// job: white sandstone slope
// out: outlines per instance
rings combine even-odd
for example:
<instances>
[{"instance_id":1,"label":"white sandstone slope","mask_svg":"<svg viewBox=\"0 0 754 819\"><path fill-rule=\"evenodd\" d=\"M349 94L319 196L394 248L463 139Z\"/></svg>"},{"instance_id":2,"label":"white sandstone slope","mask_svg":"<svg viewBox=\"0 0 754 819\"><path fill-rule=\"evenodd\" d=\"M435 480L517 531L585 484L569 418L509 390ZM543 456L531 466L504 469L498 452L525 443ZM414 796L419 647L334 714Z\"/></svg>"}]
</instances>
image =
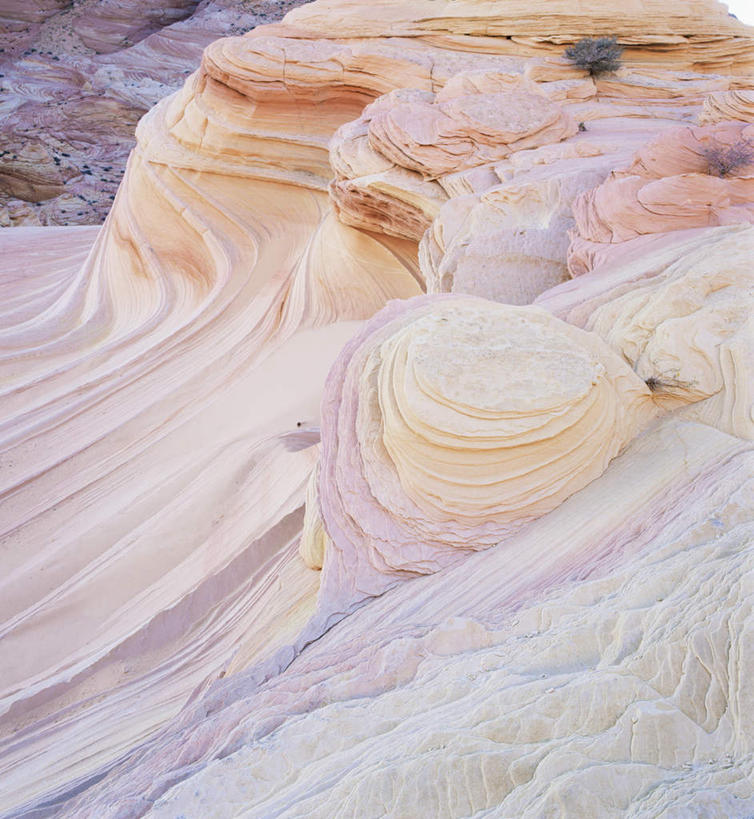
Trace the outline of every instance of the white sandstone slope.
<instances>
[{"instance_id":1,"label":"white sandstone slope","mask_svg":"<svg viewBox=\"0 0 754 819\"><path fill-rule=\"evenodd\" d=\"M711 816L744 816L754 808L752 697L752 584L754 577L752 502L754 455L749 444L702 425L668 419L638 438L601 478L497 548L469 555L462 565L400 585L348 617L302 653L283 674L260 687L244 672L220 683L186 714L181 726L153 742L61 815L81 817L138 815L202 817L490 816L683 817L698 809Z\"/></svg>"}]
</instances>

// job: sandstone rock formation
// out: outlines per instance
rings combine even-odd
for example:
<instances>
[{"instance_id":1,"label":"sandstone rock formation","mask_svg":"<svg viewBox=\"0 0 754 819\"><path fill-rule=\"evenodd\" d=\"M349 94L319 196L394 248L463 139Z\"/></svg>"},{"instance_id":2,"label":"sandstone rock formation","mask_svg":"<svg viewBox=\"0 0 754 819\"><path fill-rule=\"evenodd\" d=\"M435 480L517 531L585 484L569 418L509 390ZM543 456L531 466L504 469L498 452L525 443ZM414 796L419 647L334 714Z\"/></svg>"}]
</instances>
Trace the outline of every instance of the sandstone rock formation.
<instances>
[{"instance_id":1,"label":"sandstone rock formation","mask_svg":"<svg viewBox=\"0 0 754 819\"><path fill-rule=\"evenodd\" d=\"M602 185L581 195L573 206L576 228L569 256L569 268L573 276L589 270L592 258L606 259L610 254L624 252L620 245L642 236L698 227L754 221L754 125L726 121L713 125L671 129L640 150L629 168L614 171ZM739 163L726 172L715 168L714 158L720 159L737 146L747 146L751 143L752 147L743 153Z\"/></svg>"},{"instance_id":2,"label":"sandstone rock formation","mask_svg":"<svg viewBox=\"0 0 754 819\"><path fill-rule=\"evenodd\" d=\"M735 95L730 78L667 71L624 69L594 81L561 60L548 59L523 65L508 61L505 72L479 68L454 75L435 95L422 88L395 90L367 106L359 119L341 126L330 143L330 161L336 177L329 188L338 217L346 224L420 241L421 268L427 291L471 293L507 303L524 304L568 277L569 234L575 227L573 204L580 194L582 200L616 168L630 165L633 152L677 123L698 118L711 95ZM719 140L747 139L745 134L721 125ZM660 135L657 151L668 151L668 140ZM504 130L514 119L520 135ZM605 185L605 199L615 199L609 184ZM578 268L578 252L573 250L571 268Z\"/></svg>"},{"instance_id":3,"label":"sandstone rock formation","mask_svg":"<svg viewBox=\"0 0 754 819\"><path fill-rule=\"evenodd\" d=\"M13 817L269 816L681 816L744 817L754 810L752 726L752 378L750 172L712 179L699 164L707 139L748 139L753 35L711 0L682 3L642 0L629 9L557 0L536 6L475 0L393 1L317 0L276 24L212 43L175 95L161 99L227 15L214 4L122 51L59 61L27 57L37 67L28 95L46 111L63 74L85 97L110 88L96 116L103 125L160 99L138 125L136 147L103 227L20 227L0 232L0 571L0 813ZM5 185L70 188L78 162L62 141L12 151L0 169ZM616 34L628 48L622 71L593 82L560 58L563 46L586 34ZM23 84L17 72L3 107L23 131ZM580 271L567 282L568 231L583 228ZM51 36L42 3L28 36Z\"/></svg>"},{"instance_id":4,"label":"sandstone rock formation","mask_svg":"<svg viewBox=\"0 0 754 819\"><path fill-rule=\"evenodd\" d=\"M615 36L627 45L626 57L633 62L673 68L680 67L739 74L750 73L753 65L749 29L729 14L724 6L714 0L645 0L633 6L607 6L600 0L587 0L576 7L568 0L553 0L535 10L525 0L509 0L502 9L495 0L418 0L409 7L400 0L385 0L368 4L355 0L317 0L291 12L285 20L302 36L309 38L345 38L403 37L421 39L447 48L527 56L562 53L563 46L586 36Z\"/></svg>"},{"instance_id":5,"label":"sandstone rock formation","mask_svg":"<svg viewBox=\"0 0 754 819\"><path fill-rule=\"evenodd\" d=\"M192 14L198 5L198 0L174 0L170 3L160 2L142 2L136 7L124 5L116 0L104 0L76 15L73 28L83 44L100 54L114 52L140 41L152 33L166 26L184 19Z\"/></svg>"},{"instance_id":6,"label":"sandstone rock formation","mask_svg":"<svg viewBox=\"0 0 754 819\"><path fill-rule=\"evenodd\" d=\"M321 458L316 501L326 537L322 601L341 610L360 595L381 593L392 578L435 571L458 560L458 549L478 550L498 543L599 476L610 461L655 413L648 387L595 336L578 331L535 308L515 308L467 297L425 297L388 305L346 346L329 376L323 397ZM322 533L314 525L301 542L304 553L318 554Z\"/></svg>"},{"instance_id":7,"label":"sandstone rock formation","mask_svg":"<svg viewBox=\"0 0 754 819\"><path fill-rule=\"evenodd\" d=\"M703 110L699 118L699 122L704 125L729 120L740 120L746 122L754 122L754 89L741 89L727 92L714 93L705 99Z\"/></svg>"},{"instance_id":8,"label":"sandstone rock formation","mask_svg":"<svg viewBox=\"0 0 754 819\"><path fill-rule=\"evenodd\" d=\"M588 274L543 295L537 302L571 323L599 333L653 387L657 401L669 408L691 403L684 415L702 420L740 437L754 439L754 358L752 354L754 303L754 272L751 261L754 250L754 227L743 225L659 234L620 263L606 262Z\"/></svg>"},{"instance_id":9,"label":"sandstone rock formation","mask_svg":"<svg viewBox=\"0 0 754 819\"><path fill-rule=\"evenodd\" d=\"M306 649L286 673L261 684L248 672L219 682L205 699L187 707L183 722L143 746L142 753L62 811L63 816L89 817L114 815L256 817L390 812L458 816L488 813L532 817L553 814L609 816L688 815L702 808L713 816L745 816L754 804L750 711L751 617L747 594L752 568L750 500L753 457L750 445L705 426L670 419L631 445L599 479L499 547L471 554L457 567L405 583L359 609Z\"/></svg>"}]
</instances>

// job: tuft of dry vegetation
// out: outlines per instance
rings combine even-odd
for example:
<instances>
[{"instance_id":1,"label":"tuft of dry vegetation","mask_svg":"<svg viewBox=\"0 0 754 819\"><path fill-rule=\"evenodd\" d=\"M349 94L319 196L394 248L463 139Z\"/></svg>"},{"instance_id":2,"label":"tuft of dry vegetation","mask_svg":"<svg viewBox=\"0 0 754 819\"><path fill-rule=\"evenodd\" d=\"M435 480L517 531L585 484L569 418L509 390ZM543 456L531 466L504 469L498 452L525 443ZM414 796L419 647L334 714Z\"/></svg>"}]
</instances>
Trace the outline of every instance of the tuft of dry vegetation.
<instances>
[{"instance_id":1,"label":"tuft of dry vegetation","mask_svg":"<svg viewBox=\"0 0 754 819\"><path fill-rule=\"evenodd\" d=\"M749 165L754 165L754 144L747 140L741 139L735 143L728 145L715 141L709 145L703 150L702 154L708 164L708 174L724 177L732 175Z\"/></svg>"},{"instance_id":2,"label":"tuft of dry vegetation","mask_svg":"<svg viewBox=\"0 0 754 819\"><path fill-rule=\"evenodd\" d=\"M619 46L615 37L609 37L591 38L587 37L580 40L565 50L564 54L574 65L587 71L592 77L617 70L622 65L621 58L624 49Z\"/></svg>"}]
</instances>

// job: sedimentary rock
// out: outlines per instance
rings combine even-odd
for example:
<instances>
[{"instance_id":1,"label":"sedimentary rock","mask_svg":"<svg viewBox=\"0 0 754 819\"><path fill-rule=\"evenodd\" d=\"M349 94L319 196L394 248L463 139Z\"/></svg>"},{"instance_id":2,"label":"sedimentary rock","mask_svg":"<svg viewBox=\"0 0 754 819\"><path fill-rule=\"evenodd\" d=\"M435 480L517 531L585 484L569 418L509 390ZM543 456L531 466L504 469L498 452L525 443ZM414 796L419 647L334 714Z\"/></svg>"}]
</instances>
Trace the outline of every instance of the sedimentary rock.
<instances>
[{"instance_id":1,"label":"sedimentary rock","mask_svg":"<svg viewBox=\"0 0 754 819\"><path fill-rule=\"evenodd\" d=\"M636 10L552 3L522 17L515 3L314 3L276 25L212 44L180 91L144 117L123 183L103 228L19 228L0 232L0 384L0 813L75 817L339 815L683 816L698 810L728 819L754 810L751 734L751 430L750 225L692 227L666 213L633 240L591 242L587 273L540 294L565 274L565 244L574 198L638 157L635 174L667 185L695 150L644 151L644 144L710 116L714 133L744 133L747 79L728 77L727 65L746 73L752 36L718 5L645 2ZM60 66L28 55L39 71L28 95L51 101L63 72L79 91L101 96L125 112L159 99L177 81L229 11L210 5L124 51ZM586 129L512 154L494 110L495 141L480 127L489 112L456 101L491 96L500 77L536 96L536 106ZM626 68L594 82L560 58L564 44L588 33L616 33L628 46ZM409 98L445 116L439 150L427 151L391 105ZM456 294L423 296L417 257L418 226L434 218L421 259L430 286L538 304L519 308ZM343 183L356 229L339 220L326 190ZM362 111L378 97L390 101L374 140ZM446 169L456 147L464 168L424 177L428 155ZM10 114L22 95L16 79L2 106ZM54 144L51 163L64 177L68 157ZM692 210L704 199L691 184L680 189ZM724 183L748 196L748 173ZM47 206L14 202L19 219ZM714 119L728 110L742 113L731 126ZM402 144L414 165L395 165Z\"/></svg>"},{"instance_id":2,"label":"sedimentary rock","mask_svg":"<svg viewBox=\"0 0 754 819\"><path fill-rule=\"evenodd\" d=\"M365 4L357 0L318 0L290 12L285 21L300 35L311 38L378 37L420 38L446 47L500 54L515 54L528 57L562 52L563 46L586 36L615 36L626 45L626 57L634 62L663 65L670 68L697 68L701 70L746 74L752 70L751 30L727 13L726 7L714 0L673 1L645 0L637 7L606 6L601 0L589 0L575 7L570 0L555 0L533 10L531 4L522 0L509 1L502 5L494 0L418 0L409 7L400 0L386 0Z\"/></svg>"},{"instance_id":3,"label":"sedimentary rock","mask_svg":"<svg viewBox=\"0 0 754 819\"><path fill-rule=\"evenodd\" d=\"M664 811L683 816L703 808L714 816L745 816L754 806L750 676L753 622L747 597L754 563L750 499L753 456L750 445L705 426L670 419L634 441L600 478L497 548L469 554L458 567L403 583L350 615L309 647L284 674L261 684L250 672L216 682L202 701L188 707L181 725L144 745L140 757L127 762L60 812L75 817L210 815L247 817L388 813L409 815L466 816L475 812L532 817L565 811L570 815L615 817L656 815Z\"/></svg>"},{"instance_id":4,"label":"sedimentary rock","mask_svg":"<svg viewBox=\"0 0 754 819\"><path fill-rule=\"evenodd\" d=\"M420 266L429 293L455 292L472 294L509 304L529 304L541 293L568 278L567 263L569 232L573 225L571 206L577 195L598 185L627 149L598 133L580 135L577 139L511 157L507 163L495 166L494 183L480 193L458 194L445 205L422 238L419 249Z\"/></svg>"},{"instance_id":5,"label":"sedimentary rock","mask_svg":"<svg viewBox=\"0 0 754 819\"><path fill-rule=\"evenodd\" d=\"M725 172L716 166L716 160L723 160L728 151L749 145L754 137L754 126L745 123L725 121L714 125L670 129L639 151L630 166L613 172L603 184L579 197L572 206L576 225L572 246L569 252L569 269L573 276L590 270L592 258L598 253L602 259L622 252L620 245L642 236L698 227L754 221L754 148L749 149L738 163Z\"/></svg>"},{"instance_id":6,"label":"sedimentary rock","mask_svg":"<svg viewBox=\"0 0 754 819\"><path fill-rule=\"evenodd\" d=\"M13 176L18 182L0 185L0 226L54 224L101 224L112 204L134 141L134 131L139 118L160 99L178 89L200 61L203 48L222 35L240 33L280 15L297 0L255 0L254 4L241 6L229 0L206 2L192 14L197 4L192 0L177 0L171 5L138 0L107 2L87 0L73 4L42 1L9 6L0 13L0 64L3 124L0 134L0 176ZM47 158L38 169L8 168L15 158L41 150ZM57 166L39 176L46 163ZM50 185L51 174L65 178Z\"/></svg>"},{"instance_id":7,"label":"sedimentary rock","mask_svg":"<svg viewBox=\"0 0 754 819\"><path fill-rule=\"evenodd\" d=\"M699 119L699 124L706 125L728 120L738 120L746 122L754 122L754 89L742 89L710 94L705 100Z\"/></svg>"},{"instance_id":8,"label":"sedimentary rock","mask_svg":"<svg viewBox=\"0 0 754 819\"><path fill-rule=\"evenodd\" d=\"M514 152L561 140L576 132L576 123L559 105L521 74L477 71L461 73L452 78L436 95L417 89L393 91L366 107L359 120L341 127L330 142L331 161L336 177L330 189L339 219L349 224L418 240L447 198L441 178L451 172L462 172L503 158Z\"/></svg>"},{"instance_id":9,"label":"sedimentary rock","mask_svg":"<svg viewBox=\"0 0 754 819\"><path fill-rule=\"evenodd\" d=\"M658 402L669 408L690 404L683 415L702 420L730 433L749 439L754 438L754 328L751 321L754 314L754 227L741 225L654 235L622 259L612 257L590 273L543 295L537 302L570 323L597 332L634 367L637 373L651 384Z\"/></svg>"},{"instance_id":10,"label":"sedimentary rock","mask_svg":"<svg viewBox=\"0 0 754 819\"><path fill-rule=\"evenodd\" d=\"M192 14L198 4L198 0L172 0L171 3L142 1L132 6L124 4L118 0L102 0L98 4L77 15L73 24L74 30L84 44L98 53L108 53L119 50L140 41L153 32L173 23L184 19Z\"/></svg>"},{"instance_id":11,"label":"sedimentary rock","mask_svg":"<svg viewBox=\"0 0 754 819\"><path fill-rule=\"evenodd\" d=\"M458 550L490 547L553 508L601 474L608 463L655 413L648 388L596 336L583 333L537 309L510 307L468 297L425 297L388 306L345 348L328 379L323 399L322 446L317 502L327 541L321 604L340 611L366 593L378 594L397 577L434 571L458 560ZM313 524L301 549L307 554L318 554L321 535Z\"/></svg>"},{"instance_id":12,"label":"sedimentary rock","mask_svg":"<svg viewBox=\"0 0 754 819\"><path fill-rule=\"evenodd\" d=\"M514 304L529 304L537 295L567 278L569 234L576 225L571 208L579 194L589 195L615 168L631 165L632 153L679 122L697 118L710 93L733 94L731 78L660 70L624 68L595 81L563 60L550 58L526 64L509 60L506 71L477 69L456 74L434 95L424 88L394 90L366 107L359 119L341 126L330 143L330 160L335 176L329 190L338 216L345 224L420 241L421 270L428 292L462 292ZM507 115L522 132L530 130L525 138L502 130Z\"/></svg>"},{"instance_id":13,"label":"sedimentary rock","mask_svg":"<svg viewBox=\"0 0 754 819\"><path fill-rule=\"evenodd\" d=\"M401 240L368 236L336 221L325 192L263 179L268 174L258 154L242 153L252 113L221 117L221 137L201 143L167 102L147 115L115 205L103 229L55 228L56 247L39 242L47 229L17 228L0 234L4 255L2 444L3 644L12 659L0 674L0 730L5 746L0 762L4 811L41 796L64 793L73 781L82 782L172 717L202 682L272 654L302 627L313 610L318 582L297 556L298 513L317 450L289 451L282 439L301 419L317 418L322 383L331 360L355 328L351 321L371 316L389 299L419 294L413 260ZM185 92L187 114L220 99L238 101L241 94L202 75ZM248 623L281 582L292 592L270 605L256 632ZM129 697L138 697L142 715L118 728ZM42 623L61 621L41 651L38 630ZM310 153L327 163L326 146L314 138ZM268 136L261 104L257 109L261 143ZM278 641L261 623L283 622ZM246 514L263 494L255 522ZM30 541L46 545L29 551Z\"/></svg>"}]
</instances>

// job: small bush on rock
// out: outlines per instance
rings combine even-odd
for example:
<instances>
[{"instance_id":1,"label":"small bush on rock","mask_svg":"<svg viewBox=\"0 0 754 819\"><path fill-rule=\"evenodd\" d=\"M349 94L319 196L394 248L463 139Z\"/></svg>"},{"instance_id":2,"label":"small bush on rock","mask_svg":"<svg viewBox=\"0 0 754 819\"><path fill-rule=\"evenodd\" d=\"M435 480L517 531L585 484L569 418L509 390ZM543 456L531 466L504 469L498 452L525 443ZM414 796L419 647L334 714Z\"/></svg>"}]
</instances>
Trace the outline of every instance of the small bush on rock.
<instances>
[{"instance_id":1,"label":"small bush on rock","mask_svg":"<svg viewBox=\"0 0 754 819\"><path fill-rule=\"evenodd\" d=\"M588 71L591 76L598 76L605 73L617 70L621 65L621 56L624 48L619 46L615 37L587 38L580 40L565 50L565 57L578 67Z\"/></svg>"},{"instance_id":2,"label":"small bush on rock","mask_svg":"<svg viewBox=\"0 0 754 819\"><path fill-rule=\"evenodd\" d=\"M712 143L704 149L702 153L708 164L708 172L712 175L723 177L731 175L749 165L754 165L754 144L747 140L742 139L731 145L727 145L717 142Z\"/></svg>"}]
</instances>

